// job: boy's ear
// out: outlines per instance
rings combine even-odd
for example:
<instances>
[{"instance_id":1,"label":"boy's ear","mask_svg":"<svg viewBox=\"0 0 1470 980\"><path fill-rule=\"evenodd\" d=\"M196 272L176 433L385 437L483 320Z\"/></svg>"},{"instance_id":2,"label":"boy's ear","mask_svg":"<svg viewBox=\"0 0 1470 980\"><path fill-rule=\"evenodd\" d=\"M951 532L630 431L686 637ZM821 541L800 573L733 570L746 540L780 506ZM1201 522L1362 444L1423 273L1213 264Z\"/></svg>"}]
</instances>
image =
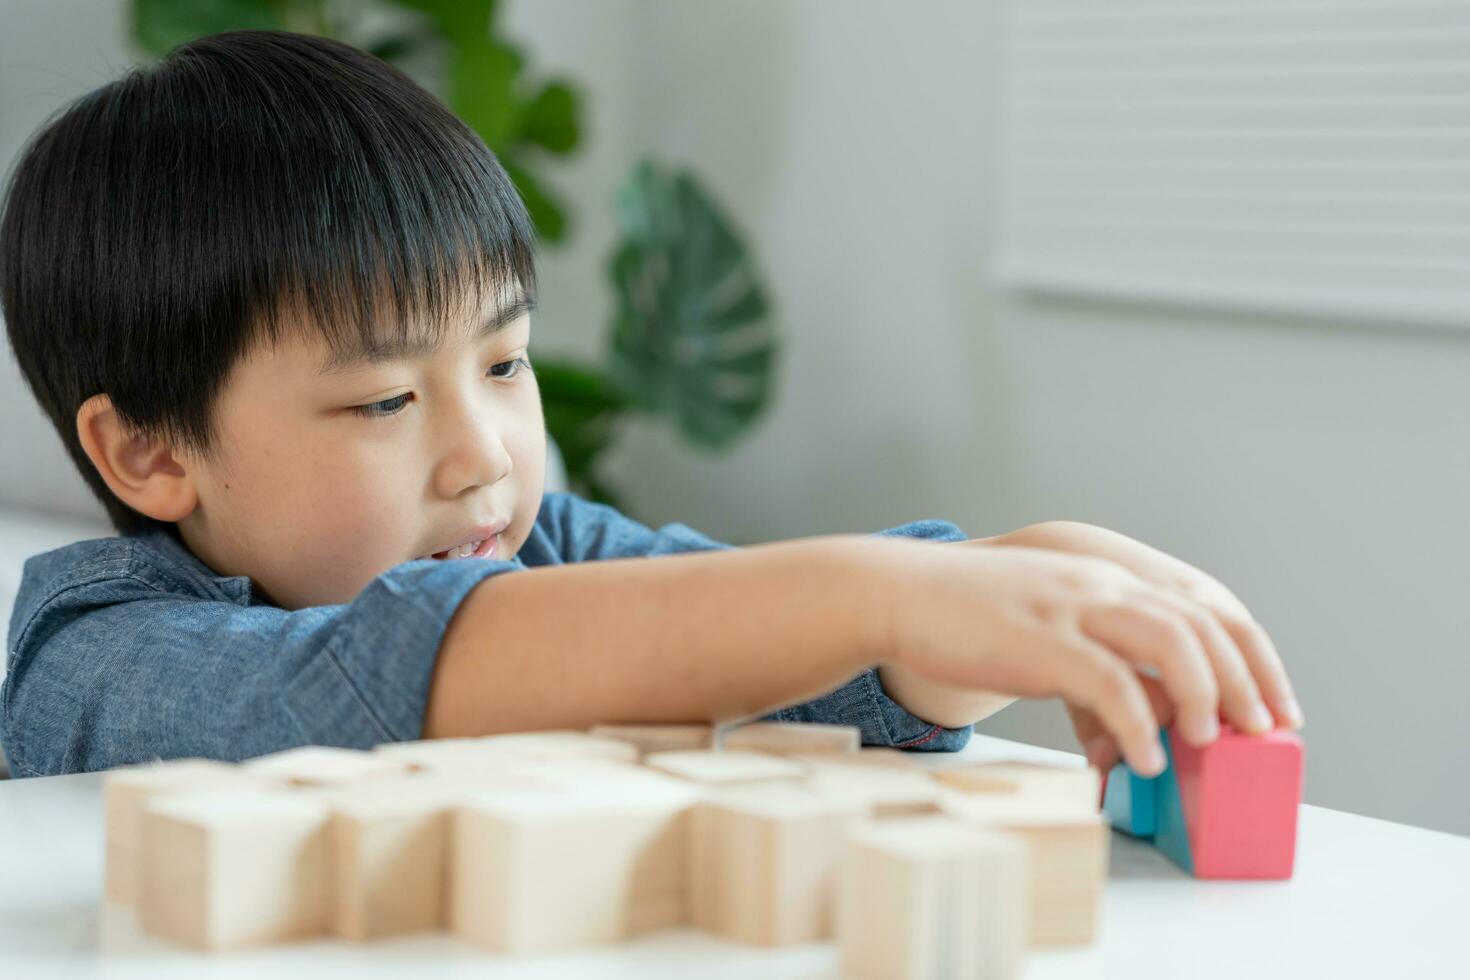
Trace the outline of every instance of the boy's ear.
<instances>
[{"instance_id":1,"label":"boy's ear","mask_svg":"<svg viewBox=\"0 0 1470 980\"><path fill-rule=\"evenodd\" d=\"M78 436L85 452L111 491L128 506L153 519L163 522L178 522L194 510L198 502L198 494L193 479L168 444L134 435L121 424L107 394L91 396L79 409L76 420Z\"/></svg>"}]
</instances>

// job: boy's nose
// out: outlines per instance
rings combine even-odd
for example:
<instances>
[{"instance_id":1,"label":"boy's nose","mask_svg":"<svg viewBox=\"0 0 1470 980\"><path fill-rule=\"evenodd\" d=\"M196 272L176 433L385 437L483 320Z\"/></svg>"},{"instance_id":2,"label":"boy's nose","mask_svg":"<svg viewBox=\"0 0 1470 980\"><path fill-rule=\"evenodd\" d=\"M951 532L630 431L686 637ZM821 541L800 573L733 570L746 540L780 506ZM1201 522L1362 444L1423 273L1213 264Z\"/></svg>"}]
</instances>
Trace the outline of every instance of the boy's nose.
<instances>
[{"instance_id":1,"label":"boy's nose","mask_svg":"<svg viewBox=\"0 0 1470 980\"><path fill-rule=\"evenodd\" d=\"M456 498L468 489L491 485L505 478L513 469L513 460L505 444L502 429L494 420L462 414L452 423L445 450L438 463L434 477L436 492L445 499Z\"/></svg>"}]
</instances>

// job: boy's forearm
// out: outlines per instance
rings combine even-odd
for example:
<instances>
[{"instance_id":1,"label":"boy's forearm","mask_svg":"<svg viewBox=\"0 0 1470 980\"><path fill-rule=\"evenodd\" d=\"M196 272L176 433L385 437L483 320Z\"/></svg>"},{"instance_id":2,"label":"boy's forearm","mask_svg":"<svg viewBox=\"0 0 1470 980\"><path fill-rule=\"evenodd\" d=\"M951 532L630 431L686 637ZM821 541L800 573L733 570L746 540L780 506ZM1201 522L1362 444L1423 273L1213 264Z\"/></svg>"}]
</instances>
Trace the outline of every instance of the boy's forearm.
<instances>
[{"instance_id":1,"label":"boy's forearm","mask_svg":"<svg viewBox=\"0 0 1470 980\"><path fill-rule=\"evenodd\" d=\"M737 719L812 698L836 687L887 655L885 552L895 543L858 535L833 535L719 551L577 563L499 574L476 586L456 612L442 642L426 709L424 737L463 736L509 731L588 726L603 722L669 722Z\"/></svg>"}]
</instances>

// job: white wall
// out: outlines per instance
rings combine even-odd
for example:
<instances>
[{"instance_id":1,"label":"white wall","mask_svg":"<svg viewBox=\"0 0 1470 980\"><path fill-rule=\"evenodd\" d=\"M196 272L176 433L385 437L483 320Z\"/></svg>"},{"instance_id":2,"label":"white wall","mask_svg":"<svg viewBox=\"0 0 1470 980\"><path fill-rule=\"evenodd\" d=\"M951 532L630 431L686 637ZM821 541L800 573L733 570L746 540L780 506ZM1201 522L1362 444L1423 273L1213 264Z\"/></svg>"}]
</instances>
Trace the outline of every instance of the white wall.
<instances>
[{"instance_id":1,"label":"white wall","mask_svg":"<svg viewBox=\"0 0 1470 980\"><path fill-rule=\"evenodd\" d=\"M26 140L49 116L67 102L123 73L130 61L121 44L123 8L117 3L94 3L83 0L0 0L0 172L8 177ZM37 508L105 521L105 514L74 470L56 433L26 387L6 341L0 360L0 485L0 505Z\"/></svg>"},{"instance_id":2,"label":"white wall","mask_svg":"<svg viewBox=\"0 0 1470 980\"><path fill-rule=\"evenodd\" d=\"M976 536L1063 516L1116 528L1201 566L1234 588L1270 630L1290 665L1307 713L1309 802L1470 834L1470 784L1458 775L1469 729L1461 703L1470 683L1469 521L1470 334L1381 329L1001 296L985 282L995 210L995 6L988 4L762 0L720 5L658 0L522 0L508 8L508 24L538 63L587 83L591 127L585 155L550 172L575 206L582 233L571 248L544 255L539 348L599 351L611 297L605 282L612 191L640 151L692 165L738 217L771 280L788 340L777 405L758 433L731 453L712 458L680 446L663 426L632 425L608 469L642 517L683 521L736 543L884 527L924 516L948 517ZM0 45L0 159L8 159L50 106L112 76L123 59L110 23L90 3L4 0ZM86 507L86 497L23 389L0 368L0 431L6 459L25 461L0 473L0 496ZM981 727L986 731L1069 748L1063 713L1051 703L1014 706Z\"/></svg>"},{"instance_id":3,"label":"white wall","mask_svg":"<svg viewBox=\"0 0 1470 980\"><path fill-rule=\"evenodd\" d=\"M634 508L658 519L679 519L740 544L824 532L870 530L924 516L948 517L976 536L1057 517L1115 528L1194 563L1230 585L1268 628L1288 662L1308 716L1307 800L1313 803L1470 834L1470 782L1460 776L1470 724L1461 704L1470 685L1470 518L1470 335L1133 307L999 296L986 282L996 195L996 12L994 4L768 0L715 6L654 0L607 8L564 0L514 8L541 59L573 72L588 33L633 53L624 144L693 165L742 221L774 286L788 343L779 403L761 430L732 453L711 459L679 444L663 426L635 425L611 466ZM1062 748L1074 744L1058 705L1019 704L980 726L986 731ZM601 282L601 264L586 263L577 282Z\"/></svg>"}]
</instances>

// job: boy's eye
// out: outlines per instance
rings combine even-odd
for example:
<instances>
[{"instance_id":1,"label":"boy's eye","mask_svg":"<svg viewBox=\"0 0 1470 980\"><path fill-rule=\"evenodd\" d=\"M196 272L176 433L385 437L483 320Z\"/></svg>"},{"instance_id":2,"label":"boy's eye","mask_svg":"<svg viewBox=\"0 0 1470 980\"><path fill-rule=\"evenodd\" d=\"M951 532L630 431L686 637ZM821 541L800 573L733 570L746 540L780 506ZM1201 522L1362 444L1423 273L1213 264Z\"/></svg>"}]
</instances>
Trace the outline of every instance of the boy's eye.
<instances>
[{"instance_id":1,"label":"boy's eye","mask_svg":"<svg viewBox=\"0 0 1470 980\"><path fill-rule=\"evenodd\" d=\"M523 357L519 357L511 360L497 363L490 368L492 376L502 380L507 380L514 377L518 374L521 367L530 368L529 362ZM495 374L495 369L504 367L510 367L509 373L504 374Z\"/></svg>"},{"instance_id":2,"label":"boy's eye","mask_svg":"<svg viewBox=\"0 0 1470 980\"><path fill-rule=\"evenodd\" d=\"M405 406L412 396L410 392L375 403L353 407L352 411L362 416L372 418L383 418L395 415ZM530 369L529 363L523 356L514 359L497 363L490 368L490 375L499 380L508 380L518 376L521 367ZM507 368L507 373L496 373L497 369Z\"/></svg>"}]
</instances>

